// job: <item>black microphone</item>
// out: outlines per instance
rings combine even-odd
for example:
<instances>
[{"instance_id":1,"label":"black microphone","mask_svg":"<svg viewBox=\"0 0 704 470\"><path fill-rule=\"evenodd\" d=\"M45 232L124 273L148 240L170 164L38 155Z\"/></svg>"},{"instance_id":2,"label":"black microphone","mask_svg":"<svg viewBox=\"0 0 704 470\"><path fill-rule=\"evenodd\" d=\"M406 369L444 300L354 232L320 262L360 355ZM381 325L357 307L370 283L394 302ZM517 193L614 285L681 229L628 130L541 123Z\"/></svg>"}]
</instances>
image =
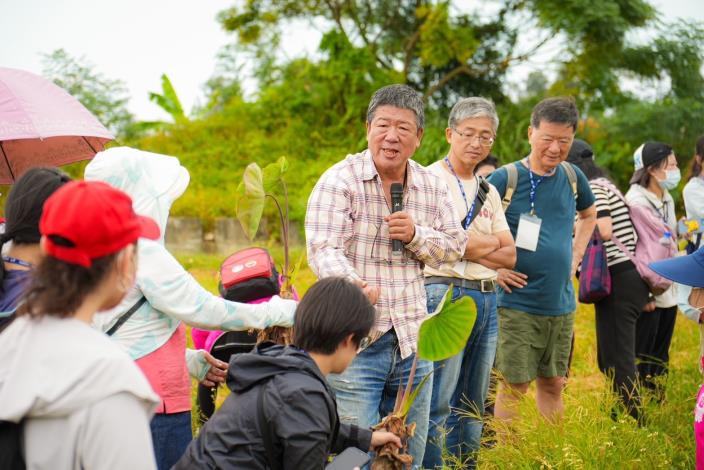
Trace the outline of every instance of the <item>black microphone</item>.
<instances>
[{"instance_id":1,"label":"black microphone","mask_svg":"<svg viewBox=\"0 0 704 470\"><path fill-rule=\"evenodd\" d=\"M390 188L391 198L391 211L392 213L404 210L403 209L403 185L400 183L392 183ZM392 248L393 252L401 252L403 249L403 241L394 239L392 242Z\"/></svg>"}]
</instances>

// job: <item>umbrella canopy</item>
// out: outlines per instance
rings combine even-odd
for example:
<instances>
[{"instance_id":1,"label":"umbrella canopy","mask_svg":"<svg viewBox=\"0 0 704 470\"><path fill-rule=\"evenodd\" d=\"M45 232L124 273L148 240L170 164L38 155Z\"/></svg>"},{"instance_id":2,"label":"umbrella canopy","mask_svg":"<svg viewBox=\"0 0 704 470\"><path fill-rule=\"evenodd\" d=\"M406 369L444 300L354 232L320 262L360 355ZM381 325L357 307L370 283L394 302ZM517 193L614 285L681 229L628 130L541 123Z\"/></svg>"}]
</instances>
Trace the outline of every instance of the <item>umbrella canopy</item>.
<instances>
[{"instance_id":1,"label":"umbrella canopy","mask_svg":"<svg viewBox=\"0 0 704 470\"><path fill-rule=\"evenodd\" d=\"M114 137L81 103L51 81L32 73L16 69L0 67L0 184L8 184L14 182L27 169L38 166L57 166L92 158L96 152L103 150L105 144Z\"/></svg>"}]
</instances>

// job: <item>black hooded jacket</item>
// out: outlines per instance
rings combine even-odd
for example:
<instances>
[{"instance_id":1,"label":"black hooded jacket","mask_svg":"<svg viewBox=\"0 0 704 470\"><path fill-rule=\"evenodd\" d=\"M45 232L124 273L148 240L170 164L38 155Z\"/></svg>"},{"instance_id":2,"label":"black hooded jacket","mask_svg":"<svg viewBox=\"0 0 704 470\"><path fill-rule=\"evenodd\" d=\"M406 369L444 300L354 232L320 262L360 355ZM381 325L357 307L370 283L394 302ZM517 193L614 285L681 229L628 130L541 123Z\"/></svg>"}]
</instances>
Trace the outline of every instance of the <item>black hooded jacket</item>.
<instances>
[{"instance_id":1,"label":"black hooded jacket","mask_svg":"<svg viewBox=\"0 0 704 470\"><path fill-rule=\"evenodd\" d=\"M334 394L312 358L302 350L291 346L284 347L268 343L258 346L252 353L233 356L229 366L227 383L232 393L202 429L172 470L199 469L305 469L323 469L328 455L352 446L365 450L370 448L371 430L339 423ZM267 456L262 432L270 432L273 455ZM258 401L261 395L262 402L267 429L263 429L258 414Z\"/></svg>"}]
</instances>

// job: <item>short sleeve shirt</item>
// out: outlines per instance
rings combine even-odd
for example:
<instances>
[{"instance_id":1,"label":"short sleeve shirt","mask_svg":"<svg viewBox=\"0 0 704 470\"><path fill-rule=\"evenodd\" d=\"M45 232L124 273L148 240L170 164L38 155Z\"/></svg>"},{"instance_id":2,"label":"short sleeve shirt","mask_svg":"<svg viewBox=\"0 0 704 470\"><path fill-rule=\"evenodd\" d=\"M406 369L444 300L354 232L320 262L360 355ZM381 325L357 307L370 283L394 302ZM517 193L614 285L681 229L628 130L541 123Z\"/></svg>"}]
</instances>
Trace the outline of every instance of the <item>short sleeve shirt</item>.
<instances>
[{"instance_id":1,"label":"short sleeve shirt","mask_svg":"<svg viewBox=\"0 0 704 470\"><path fill-rule=\"evenodd\" d=\"M501 199L497 191L493 186L489 185L490 189L484 204L471 224L467 232L471 244L472 234L492 235L500 232L509 230L501 205ZM438 176L447 184L452 201L455 218L461 223L465 218L477 193L477 179L460 180L464 188L466 199L462 196L457 178L452 174L441 159L427 168ZM444 264L439 268L425 267L425 276L458 277L471 280L496 279L496 272L478 263L465 261L458 263Z\"/></svg>"},{"instance_id":2,"label":"short sleeve shirt","mask_svg":"<svg viewBox=\"0 0 704 470\"><path fill-rule=\"evenodd\" d=\"M637 240L637 235L630 218L628 208L623 200L610 189L593 182L590 184L594 195L597 214L597 219L600 218L610 217L612 225L612 239L617 238L633 255L635 252L635 248ZM608 266L610 267L617 264L630 261L630 257L626 253L622 252L620 248L610 240L603 241L606 250Z\"/></svg>"},{"instance_id":3,"label":"short sleeve shirt","mask_svg":"<svg viewBox=\"0 0 704 470\"><path fill-rule=\"evenodd\" d=\"M527 285L510 293L506 292L499 288L497 301L498 306L520 310L531 314L556 316L569 314L576 309L576 304L571 272L572 252L572 240L575 214L592 206L595 200L587 179L581 171L573 165L577 178L577 197L575 198L565 170L560 166L552 176L545 176L537 188L535 198L535 206L536 216L542 220L537 249L533 252L517 247L517 262L514 269L527 275ZM517 162L518 175L517 186L511 202L505 213L512 234L515 238L521 214L531 213L531 206L529 196L531 188L528 168L521 162ZM501 198L505 195L507 180L507 172L504 167L490 175L489 182L496 187Z\"/></svg>"}]
</instances>

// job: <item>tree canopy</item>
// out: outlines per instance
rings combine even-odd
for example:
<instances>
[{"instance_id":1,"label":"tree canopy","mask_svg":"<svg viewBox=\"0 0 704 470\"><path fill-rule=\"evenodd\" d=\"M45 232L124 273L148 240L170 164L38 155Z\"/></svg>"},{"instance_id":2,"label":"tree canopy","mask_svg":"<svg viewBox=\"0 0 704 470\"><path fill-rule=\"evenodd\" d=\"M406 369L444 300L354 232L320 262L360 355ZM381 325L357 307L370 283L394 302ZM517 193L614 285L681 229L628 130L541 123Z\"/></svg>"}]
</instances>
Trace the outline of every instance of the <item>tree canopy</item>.
<instances>
[{"instance_id":1,"label":"tree canopy","mask_svg":"<svg viewBox=\"0 0 704 470\"><path fill-rule=\"evenodd\" d=\"M152 99L171 114L173 122L158 126L131 126L142 134L123 139L145 149L179 156L192 173L190 190L174 205L174 213L198 215L207 219L234 214L235 201L222 194L234 195L245 167L253 161L263 167L286 155L289 164L291 221L301 223L310 189L322 172L348 154L366 147L364 122L369 98L377 88L392 83L407 83L425 95L427 123L423 143L413 158L425 165L438 159L447 151L444 132L449 109L460 96L481 95L495 100L501 122L492 152L505 164L528 154L526 133L533 104L546 96L567 95L575 97L582 116L577 134L593 145L598 159L624 189L632 170L632 153L643 141L657 139L673 144L682 166L692 155L695 138L704 132L704 78L702 74L704 28L693 22L664 23L658 11L646 0L490 0L468 9L466 2L389 0L240 0L219 15L221 26L233 33L234 42L222 48L215 73L205 86L206 102L190 116L183 110L167 77L162 78L162 92L153 94ZM316 54L286 58L279 51L293 21L321 31ZM253 77L257 90L246 94L243 83ZM547 64L536 67L537 58Z\"/></svg>"}]
</instances>

